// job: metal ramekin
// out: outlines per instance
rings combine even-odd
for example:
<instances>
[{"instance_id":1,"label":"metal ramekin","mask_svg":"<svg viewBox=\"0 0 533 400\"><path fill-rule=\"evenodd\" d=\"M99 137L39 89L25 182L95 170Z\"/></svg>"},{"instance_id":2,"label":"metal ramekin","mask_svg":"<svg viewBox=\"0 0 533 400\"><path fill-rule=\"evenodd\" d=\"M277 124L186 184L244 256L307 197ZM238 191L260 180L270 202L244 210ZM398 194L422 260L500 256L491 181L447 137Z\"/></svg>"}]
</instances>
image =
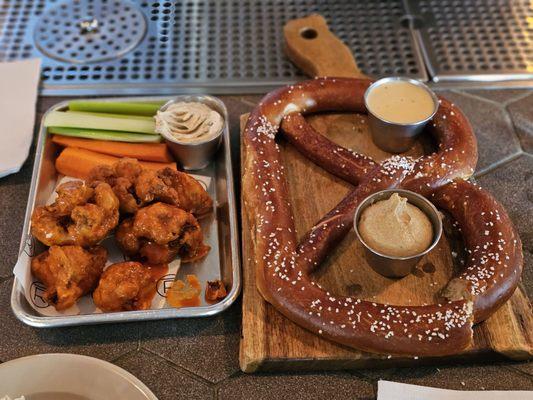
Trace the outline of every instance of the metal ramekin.
<instances>
[{"instance_id":1,"label":"metal ramekin","mask_svg":"<svg viewBox=\"0 0 533 400\"><path fill-rule=\"evenodd\" d=\"M413 145L415 137L424 127L430 119L434 116L438 109L439 104L438 99L434 92L427 86L418 80L404 77L387 77L378 80L368 87L364 95L365 106L368 112L369 125L374 143L383 150L393 153L400 153L406 151ZM386 120L372 113L372 110L368 107L367 98L370 92L377 87L392 81L404 81L419 86L428 92L433 100L434 104L434 110L428 117L423 120L412 123L398 123Z\"/></svg>"},{"instance_id":2,"label":"metal ramekin","mask_svg":"<svg viewBox=\"0 0 533 400\"><path fill-rule=\"evenodd\" d=\"M210 163L221 144L224 130L228 128L226 122L228 117L226 108L223 102L215 97L204 95L183 95L175 97L164 104L159 111L165 111L171 104L179 102L194 102L203 103L219 113L224 120L221 130L215 137L196 142L181 142L171 135L162 134L172 154L185 170L197 170L205 168Z\"/></svg>"},{"instance_id":3,"label":"metal ramekin","mask_svg":"<svg viewBox=\"0 0 533 400\"><path fill-rule=\"evenodd\" d=\"M377 272L382 275L391 278L399 278L410 274L423 256L431 251L438 243L442 234L442 222L439 213L433 204L423 196L411 191L399 189L388 189L373 194L364 199L355 211L354 218L354 228L358 239L362 244L365 249L365 253L368 264ZM433 240L430 246L422 252L408 257L402 257L388 256L377 251L368 246L362 238L359 232L358 225L362 212L369 206L377 201L389 199L393 193L397 193L402 197L407 198L408 202L417 207L427 215L431 222L433 227Z\"/></svg>"}]
</instances>

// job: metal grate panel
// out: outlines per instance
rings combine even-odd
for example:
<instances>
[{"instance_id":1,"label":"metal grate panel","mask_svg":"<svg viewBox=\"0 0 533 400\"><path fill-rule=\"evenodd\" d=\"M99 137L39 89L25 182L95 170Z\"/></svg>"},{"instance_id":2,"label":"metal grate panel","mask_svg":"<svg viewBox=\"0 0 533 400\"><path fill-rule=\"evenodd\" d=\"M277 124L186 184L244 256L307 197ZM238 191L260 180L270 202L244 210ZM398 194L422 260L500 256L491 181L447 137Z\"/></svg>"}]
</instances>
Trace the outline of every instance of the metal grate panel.
<instances>
[{"instance_id":1,"label":"metal grate panel","mask_svg":"<svg viewBox=\"0 0 533 400\"><path fill-rule=\"evenodd\" d=\"M524 79L533 79L533 48L532 41L533 25L530 21L533 17L533 3L529 0L410 0L409 9L415 16L415 23L422 25L420 32L422 47L427 59L428 71L435 81L457 80Z\"/></svg>"},{"instance_id":2,"label":"metal grate panel","mask_svg":"<svg viewBox=\"0 0 533 400\"><path fill-rule=\"evenodd\" d=\"M404 11L402 0L387 0L370 2L305 0L205 0L171 1L79 0L66 1L50 0L4 0L0 4L0 61L43 56L43 94L162 93L199 90L203 87L215 92L262 90L301 78L300 74L283 54L282 26L287 20L319 12L330 22L331 28L353 51L362 70L373 77L396 74L426 79L422 59L412 41L412 32L401 24Z\"/></svg>"}]
</instances>

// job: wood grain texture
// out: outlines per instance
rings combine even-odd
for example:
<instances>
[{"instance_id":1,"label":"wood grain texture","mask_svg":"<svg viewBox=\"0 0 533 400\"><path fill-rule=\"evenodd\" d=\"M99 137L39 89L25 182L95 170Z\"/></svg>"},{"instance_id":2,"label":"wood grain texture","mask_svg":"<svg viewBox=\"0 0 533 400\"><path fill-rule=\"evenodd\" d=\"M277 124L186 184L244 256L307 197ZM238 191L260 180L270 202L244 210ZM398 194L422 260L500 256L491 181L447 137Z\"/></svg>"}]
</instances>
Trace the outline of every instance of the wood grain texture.
<instances>
[{"instance_id":1,"label":"wood grain texture","mask_svg":"<svg viewBox=\"0 0 533 400\"><path fill-rule=\"evenodd\" d=\"M349 48L329 30L326 20L322 16L315 14L304 18L291 20L284 27L285 51L289 58L305 73L310 77L319 76L328 76L362 78L367 78L359 69Z\"/></svg>"},{"instance_id":2,"label":"wood grain texture","mask_svg":"<svg viewBox=\"0 0 533 400\"><path fill-rule=\"evenodd\" d=\"M329 369L385 367L443 362L452 360L494 359L500 354L513 359L527 359L533 356L533 319L530 302L519 287L506 304L485 322L475 327L473 346L455 357L417 359L360 352L325 340L303 329L284 317L262 299L255 286L254 251L246 215L242 213L243 267L244 273L242 337L240 351L240 363L242 371L275 370ZM401 305L417 305L434 302L437 294L445 285L456 268L449 241L445 236L438 246L423 259L413 274L398 280L388 279L376 273L367 265L362 248L357 242L354 234L350 233L315 274L315 279L332 292L350 295L357 295L365 299ZM350 185L332 176L309 161L287 143L281 140L282 156L289 185L291 203L295 211L296 227L299 235L303 234L348 192ZM375 146L371 140L365 115L353 114L330 114L309 117L309 121L314 128L339 144L368 155L378 161L391 156ZM430 143L419 142L406 154L417 156L431 147ZM247 118L246 114L241 119L241 131Z\"/></svg>"}]
</instances>

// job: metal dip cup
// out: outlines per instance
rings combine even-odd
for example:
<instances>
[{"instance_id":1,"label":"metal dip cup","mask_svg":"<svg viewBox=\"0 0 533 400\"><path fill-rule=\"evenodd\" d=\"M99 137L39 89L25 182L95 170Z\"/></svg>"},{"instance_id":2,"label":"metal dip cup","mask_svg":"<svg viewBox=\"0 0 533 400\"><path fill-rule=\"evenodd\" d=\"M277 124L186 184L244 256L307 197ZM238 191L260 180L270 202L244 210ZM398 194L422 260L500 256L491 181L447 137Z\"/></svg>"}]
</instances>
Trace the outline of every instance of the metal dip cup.
<instances>
[{"instance_id":1,"label":"metal dip cup","mask_svg":"<svg viewBox=\"0 0 533 400\"><path fill-rule=\"evenodd\" d=\"M415 137L435 114L439 105L438 99L434 92L427 86L418 80L404 77L389 77L378 80L368 87L364 95L365 106L368 112L368 119L373 141L380 148L385 151L392 153L400 153L406 151L413 145ZM394 81L400 81L407 82L420 87L427 91L433 100L434 104L434 110L426 119L412 123L398 123L386 120L374 115L368 106L367 99L370 92L377 87L386 83Z\"/></svg>"},{"instance_id":2,"label":"metal dip cup","mask_svg":"<svg viewBox=\"0 0 533 400\"><path fill-rule=\"evenodd\" d=\"M442 234L442 222L439 213L433 204L423 196L411 191L399 189L390 189L378 192L371 195L361 202L355 212L354 219L354 228L358 239L362 244L365 249L366 258L369 264L375 271L384 276L391 278L398 278L403 277L411 273L422 257L433 249L439 241ZM358 226L361 214L370 205L378 201L388 199L393 193L397 193L402 197L407 198L408 202L417 207L427 215L431 222L433 227L433 241L427 249L420 253L407 257L401 257L389 256L382 254L368 246L362 238L359 232Z\"/></svg>"},{"instance_id":3,"label":"metal dip cup","mask_svg":"<svg viewBox=\"0 0 533 400\"><path fill-rule=\"evenodd\" d=\"M184 142L180 141L171 135L162 134L172 154L185 170L196 170L205 168L210 163L221 144L224 131L227 130L227 110L223 102L215 97L204 95L180 95L170 100L161 107L159 111L165 111L171 104L179 102L194 102L203 103L219 113L224 120L220 132L214 137L203 140L192 142Z\"/></svg>"}]
</instances>

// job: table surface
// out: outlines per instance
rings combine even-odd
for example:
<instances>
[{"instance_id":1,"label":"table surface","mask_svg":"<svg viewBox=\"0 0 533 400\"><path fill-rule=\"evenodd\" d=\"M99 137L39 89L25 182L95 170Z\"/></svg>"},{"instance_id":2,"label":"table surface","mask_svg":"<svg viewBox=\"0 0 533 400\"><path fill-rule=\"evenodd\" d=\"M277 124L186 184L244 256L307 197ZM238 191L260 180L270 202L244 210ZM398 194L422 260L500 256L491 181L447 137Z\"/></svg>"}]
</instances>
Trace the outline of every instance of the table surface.
<instances>
[{"instance_id":1,"label":"table surface","mask_svg":"<svg viewBox=\"0 0 533 400\"><path fill-rule=\"evenodd\" d=\"M31 177L34 146L20 173L0 179L0 227L0 362L32 354L62 352L84 354L110 361L128 370L148 385L160 400L173 399L304 399L309 398L342 399L372 399L376 397L377 381L381 379L460 390L533 390L533 363L519 363L499 360L489 364L444 365L436 367L398 368L392 369L302 373L266 373L249 375L241 373L238 364L241 306L240 300L220 316L202 319L172 320L43 330L25 326L13 316L10 306L10 294L13 281L12 269L16 261ZM471 90L440 92L462 109L471 122L478 140L479 160L475 178L483 186L487 188L504 204L518 228L524 245L525 264L522 284L529 296L533 298L533 137L533 90ZM253 108L261 96L224 96L223 100L229 110L235 176L240 176L239 161L239 116ZM64 99L56 98L39 98L37 121L48 107Z\"/></svg>"}]
</instances>

